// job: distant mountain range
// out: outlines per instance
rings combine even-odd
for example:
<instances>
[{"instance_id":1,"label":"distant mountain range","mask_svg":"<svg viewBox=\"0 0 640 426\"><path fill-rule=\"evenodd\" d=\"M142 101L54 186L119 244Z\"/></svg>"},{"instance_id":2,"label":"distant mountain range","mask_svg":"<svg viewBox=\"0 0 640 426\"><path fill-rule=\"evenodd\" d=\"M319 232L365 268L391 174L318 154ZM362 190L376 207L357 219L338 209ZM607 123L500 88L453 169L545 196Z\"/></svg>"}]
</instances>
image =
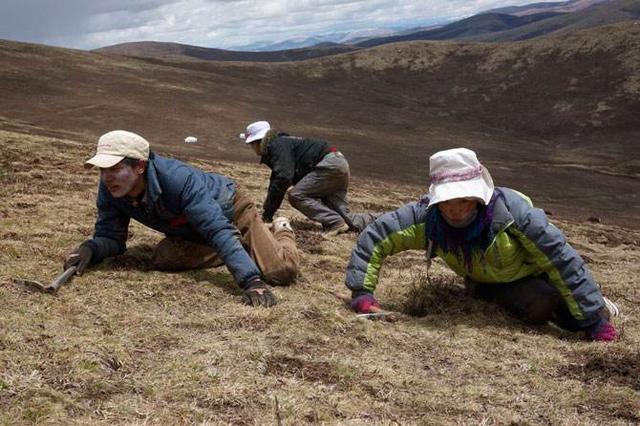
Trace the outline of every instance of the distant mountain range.
<instances>
[{"instance_id":1,"label":"distant mountain range","mask_svg":"<svg viewBox=\"0 0 640 426\"><path fill-rule=\"evenodd\" d=\"M550 12L569 13L584 9L607 0L571 0L564 2L547 2L535 3L522 6L515 6L499 8L490 10L484 13L499 13L520 16L545 12Z\"/></svg>"},{"instance_id":2,"label":"distant mountain range","mask_svg":"<svg viewBox=\"0 0 640 426\"><path fill-rule=\"evenodd\" d=\"M293 39L269 45L268 48L275 50L249 52L224 50L185 45L175 43L145 42L124 43L94 50L103 53L149 58L163 61L198 60L278 62L296 61L332 55L390 43L423 40L448 40L485 42L525 40L553 33L563 33L640 18L640 0L571 0L566 2L552 3L536 3L492 10L442 26L396 31L387 29L371 30L364 32L338 33L316 37Z\"/></svg>"},{"instance_id":3,"label":"distant mountain range","mask_svg":"<svg viewBox=\"0 0 640 426\"><path fill-rule=\"evenodd\" d=\"M340 32L314 36L310 37L299 37L273 43L258 42L239 47L237 51L275 51L310 47L326 43L347 44L351 44L371 38L383 37L396 35L400 32L392 29L368 29L349 32ZM411 32L418 30L412 29Z\"/></svg>"},{"instance_id":4,"label":"distant mountain range","mask_svg":"<svg viewBox=\"0 0 640 426\"><path fill-rule=\"evenodd\" d=\"M585 9L599 3L607 2L609 0L570 0L563 2L552 2L534 3L522 6L514 6L494 9L483 12L468 19L452 23L446 21L438 25L396 29L385 28L379 29L372 29L295 38L273 43L258 42L236 49L243 51L273 51L304 48L327 42L342 44L355 44L363 47L385 44L384 40L400 41L418 39L427 34L431 35L425 39L440 40L457 38L476 35L483 32L496 32L515 28L539 20L548 18L563 13L571 13ZM538 15L530 21L496 17L492 23L490 19L480 20L475 18L488 14L511 15L517 17L524 17L528 15ZM435 30L446 25L447 28L442 31ZM409 38L412 33L417 38ZM429 30L433 30L432 34Z\"/></svg>"},{"instance_id":5,"label":"distant mountain range","mask_svg":"<svg viewBox=\"0 0 640 426\"><path fill-rule=\"evenodd\" d=\"M627 21L640 19L640 0L610 0L608 1L599 1L591 6L532 23L528 25L496 33L488 33L479 35L469 40L478 41L503 42L510 41L525 40L552 33L556 34L573 32L578 30Z\"/></svg>"},{"instance_id":6,"label":"distant mountain range","mask_svg":"<svg viewBox=\"0 0 640 426\"><path fill-rule=\"evenodd\" d=\"M435 29L398 36L375 38L358 43L358 47L370 47L394 42L420 40L448 40L471 41L515 41L528 39L552 33L563 33L640 18L640 0L573 0L560 3L537 3L517 7L497 9L479 14Z\"/></svg>"},{"instance_id":7,"label":"distant mountain range","mask_svg":"<svg viewBox=\"0 0 640 426\"><path fill-rule=\"evenodd\" d=\"M489 13L478 15L438 28L425 31L421 31L403 35L370 39L356 44L360 47L371 47L389 43L398 42L420 40L443 40L470 39L476 36L505 31L531 24L538 21L548 19L562 14L552 12L541 13L522 16L517 16L508 14L494 13Z\"/></svg>"}]
</instances>

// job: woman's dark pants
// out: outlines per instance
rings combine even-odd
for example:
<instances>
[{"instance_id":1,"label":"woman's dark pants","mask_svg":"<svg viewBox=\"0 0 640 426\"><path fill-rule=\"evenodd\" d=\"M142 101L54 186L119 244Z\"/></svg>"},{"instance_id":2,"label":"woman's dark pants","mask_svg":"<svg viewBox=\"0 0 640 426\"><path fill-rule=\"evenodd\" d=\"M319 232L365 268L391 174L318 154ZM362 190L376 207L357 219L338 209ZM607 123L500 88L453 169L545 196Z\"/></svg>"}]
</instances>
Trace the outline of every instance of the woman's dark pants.
<instances>
[{"instance_id":1,"label":"woman's dark pants","mask_svg":"<svg viewBox=\"0 0 640 426\"><path fill-rule=\"evenodd\" d=\"M555 286L545 279L546 275L538 277L527 277L511 283L488 284L467 281L467 289L471 296L491 302L499 305L521 320L529 324L543 324L550 321L560 327L569 331L577 331L581 329L579 323L573 316ZM604 308L601 314L606 317L608 313Z\"/></svg>"}]
</instances>

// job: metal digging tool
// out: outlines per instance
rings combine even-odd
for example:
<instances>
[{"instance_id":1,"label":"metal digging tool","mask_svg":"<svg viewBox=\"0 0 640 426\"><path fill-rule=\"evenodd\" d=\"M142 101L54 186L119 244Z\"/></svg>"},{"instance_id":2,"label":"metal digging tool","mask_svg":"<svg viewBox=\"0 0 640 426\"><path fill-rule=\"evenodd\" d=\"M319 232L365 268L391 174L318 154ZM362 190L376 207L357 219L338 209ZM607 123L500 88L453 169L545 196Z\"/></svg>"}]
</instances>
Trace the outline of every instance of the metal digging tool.
<instances>
[{"instance_id":1,"label":"metal digging tool","mask_svg":"<svg viewBox=\"0 0 640 426\"><path fill-rule=\"evenodd\" d=\"M58 289L61 286L69 280L75 273L77 269L77 266L71 266L53 280L50 284L46 285L34 280L30 280L16 279L15 282L20 285L39 291L50 293L55 293Z\"/></svg>"}]
</instances>

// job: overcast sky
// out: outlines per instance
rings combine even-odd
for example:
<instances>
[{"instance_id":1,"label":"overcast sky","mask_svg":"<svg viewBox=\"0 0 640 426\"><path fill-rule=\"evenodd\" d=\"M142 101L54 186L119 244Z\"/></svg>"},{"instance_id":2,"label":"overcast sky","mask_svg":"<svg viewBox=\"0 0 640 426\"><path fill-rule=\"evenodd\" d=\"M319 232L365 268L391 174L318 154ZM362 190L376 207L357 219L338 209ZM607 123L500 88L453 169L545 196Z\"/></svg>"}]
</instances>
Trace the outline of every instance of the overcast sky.
<instances>
[{"instance_id":1,"label":"overcast sky","mask_svg":"<svg viewBox=\"0 0 640 426\"><path fill-rule=\"evenodd\" d=\"M374 28L438 23L452 19L465 17L491 8L532 3L536 0L227 0L0 0L0 39L5 39L84 49L91 49L130 41L155 41L176 42L207 47L230 49L258 42L275 42L297 37Z\"/></svg>"}]
</instances>

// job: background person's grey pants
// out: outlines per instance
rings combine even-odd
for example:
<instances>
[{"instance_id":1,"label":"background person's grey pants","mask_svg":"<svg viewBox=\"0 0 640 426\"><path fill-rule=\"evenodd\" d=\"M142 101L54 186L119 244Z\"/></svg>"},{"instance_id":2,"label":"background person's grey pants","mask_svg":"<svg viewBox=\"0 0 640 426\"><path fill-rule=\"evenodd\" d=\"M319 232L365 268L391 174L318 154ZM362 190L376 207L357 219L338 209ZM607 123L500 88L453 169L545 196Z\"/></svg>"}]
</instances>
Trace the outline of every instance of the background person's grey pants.
<instances>
[{"instance_id":1,"label":"background person's grey pants","mask_svg":"<svg viewBox=\"0 0 640 426\"><path fill-rule=\"evenodd\" d=\"M321 223L324 230L333 229L345 223L358 230L362 230L369 222L375 219L375 215L363 214L351 214L348 204L347 196L350 174L349 165L345 157L338 152L328 154L317 164L315 168L300 180L288 193L288 199L291 205L312 220Z\"/></svg>"}]
</instances>

